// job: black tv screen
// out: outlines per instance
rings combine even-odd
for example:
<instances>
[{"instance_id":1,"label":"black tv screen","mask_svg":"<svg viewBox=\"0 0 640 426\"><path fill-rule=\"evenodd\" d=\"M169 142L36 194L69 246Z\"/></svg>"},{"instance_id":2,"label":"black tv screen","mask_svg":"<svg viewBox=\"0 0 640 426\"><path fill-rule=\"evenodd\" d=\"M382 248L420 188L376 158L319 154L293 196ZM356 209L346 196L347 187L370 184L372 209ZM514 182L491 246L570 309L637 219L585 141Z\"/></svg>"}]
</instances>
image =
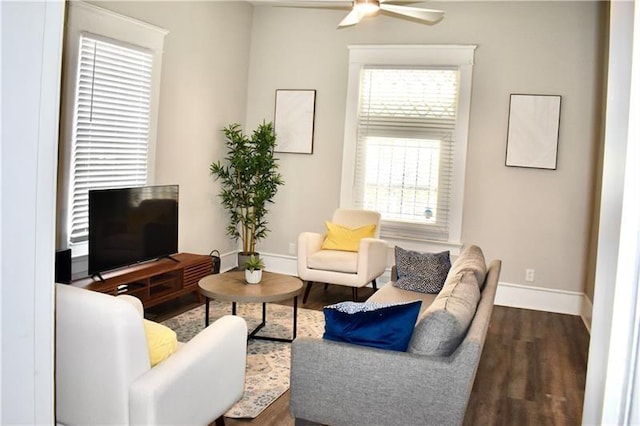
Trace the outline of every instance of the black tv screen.
<instances>
[{"instance_id":1,"label":"black tv screen","mask_svg":"<svg viewBox=\"0 0 640 426\"><path fill-rule=\"evenodd\" d=\"M88 272L91 276L110 270L175 254L178 250L178 185L165 185L114 189L96 190L89 191L89 239Z\"/></svg>"}]
</instances>

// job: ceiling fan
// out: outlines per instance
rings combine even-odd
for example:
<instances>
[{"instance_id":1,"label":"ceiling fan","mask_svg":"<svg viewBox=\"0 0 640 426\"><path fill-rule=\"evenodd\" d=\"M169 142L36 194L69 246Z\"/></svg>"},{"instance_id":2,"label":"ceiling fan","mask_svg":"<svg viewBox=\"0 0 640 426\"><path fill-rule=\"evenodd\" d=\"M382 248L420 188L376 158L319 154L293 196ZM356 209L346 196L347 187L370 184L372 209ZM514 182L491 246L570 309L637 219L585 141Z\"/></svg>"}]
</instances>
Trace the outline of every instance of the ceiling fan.
<instances>
[{"instance_id":1,"label":"ceiling fan","mask_svg":"<svg viewBox=\"0 0 640 426\"><path fill-rule=\"evenodd\" d=\"M396 3L416 3L416 1L372 0L354 0L350 2L352 6L348 6L341 7L333 3L345 3L344 1L334 2L326 0L322 2L295 2L297 4L288 6L298 7L342 9L352 9L338 24L338 28L353 26L361 21L364 17L376 15L380 12L394 16L407 18L419 21L428 24L434 24L442 20L444 16L444 11L415 7ZM309 3L309 5L304 4Z\"/></svg>"}]
</instances>

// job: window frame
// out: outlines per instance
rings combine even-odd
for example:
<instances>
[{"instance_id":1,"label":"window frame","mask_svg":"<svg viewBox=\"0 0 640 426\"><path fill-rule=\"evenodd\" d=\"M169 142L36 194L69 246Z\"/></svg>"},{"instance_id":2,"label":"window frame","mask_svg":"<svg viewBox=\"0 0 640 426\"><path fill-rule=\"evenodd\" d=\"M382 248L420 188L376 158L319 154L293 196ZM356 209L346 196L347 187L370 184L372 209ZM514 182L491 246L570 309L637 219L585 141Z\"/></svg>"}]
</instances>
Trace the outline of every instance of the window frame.
<instances>
[{"instance_id":1,"label":"window frame","mask_svg":"<svg viewBox=\"0 0 640 426\"><path fill-rule=\"evenodd\" d=\"M365 66L400 66L455 67L460 71L459 89L458 116L456 121L453 168L451 178L451 187L448 223L449 235L448 241L436 241L418 237L411 238L396 232L383 222L381 228L381 237L390 241L403 243L407 248L426 247L435 250L450 250L455 254L461 247L461 237L466 158L468 139L472 74L476 45L349 45L349 63L342 170L340 207L353 208L356 204L354 198L356 149L357 143L358 107L361 69ZM412 225L408 225L404 231L410 231Z\"/></svg>"},{"instance_id":2,"label":"window frame","mask_svg":"<svg viewBox=\"0 0 640 426\"><path fill-rule=\"evenodd\" d=\"M64 75L61 108L61 133L59 154L58 191L57 203L58 207L56 248L72 248L72 258L86 256L88 249L87 241L71 243L69 226L72 174L75 94L77 86L77 71L79 60L80 37L84 34L100 37L120 43L144 49L152 53L151 100L150 110L147 167L147 185L154 184L155 166L155 159L162 57L164 46L164 38L169 32L162 28L92 5L78 1L69 3L66 27L65 49L63 65Z\"/></svg>"}]
</instances>

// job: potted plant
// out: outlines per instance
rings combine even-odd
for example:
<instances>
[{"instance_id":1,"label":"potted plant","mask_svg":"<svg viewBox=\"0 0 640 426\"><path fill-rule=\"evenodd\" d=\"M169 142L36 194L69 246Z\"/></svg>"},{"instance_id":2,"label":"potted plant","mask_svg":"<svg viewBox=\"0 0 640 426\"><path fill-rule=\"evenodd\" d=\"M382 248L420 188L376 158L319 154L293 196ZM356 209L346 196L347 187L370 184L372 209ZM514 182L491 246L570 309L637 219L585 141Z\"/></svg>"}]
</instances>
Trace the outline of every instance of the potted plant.
<instances>
[{"instance_id":1,"label":"potted plant","mask_svg":"<svg viewBox=\"0 0 640 426\"><path fill-rule=\"evenodd\" d=\"M245 278L248 284L256 284L260 282L262 277L262 270L265 266L263 261L261 258L251 255L247 260L245 264L246 265L245 274Z\"/></svg>"},{"instance_id":2,"label":"potted plant","mask_svg":"<svg viewBox=\"0 0 640 426\"><path fill-rule=\"evenodd\" d=\"M213 162L210 166L210 172L221 184L220 197L223 205L229 213L230 221L226 229L228 235L237 240L242 239L242 250L238 255L238 267L243 270L247 258L252 255L257 256L256 243L265 237L268 233L266 216L268 212L266 203L272 203L279 186L284 183L278 169L279 165L274 155L274 149L276 145L276 137L272 122L263 122L254 131L251 138L244 134L239 123L232 124L222 130L226 139L227 155L223 161Z\"/></svg>"}]
</instances>

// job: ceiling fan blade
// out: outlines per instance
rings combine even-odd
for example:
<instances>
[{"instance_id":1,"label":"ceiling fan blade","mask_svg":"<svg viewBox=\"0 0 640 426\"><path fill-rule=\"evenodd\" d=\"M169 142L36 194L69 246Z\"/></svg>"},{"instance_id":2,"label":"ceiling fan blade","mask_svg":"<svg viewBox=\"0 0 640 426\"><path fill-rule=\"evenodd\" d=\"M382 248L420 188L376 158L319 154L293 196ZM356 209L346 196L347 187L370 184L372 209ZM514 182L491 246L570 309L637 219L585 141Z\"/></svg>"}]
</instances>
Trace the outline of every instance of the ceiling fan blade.
<instances>
[{"instance_id":1,"label":"ceiling fan blade","mask_svg":"<svg viewBox=\"0 0 640 426\"><path fill-rule=\"evenodd\" d=\"M424 0L380 0L380 4L395 5L403 5L419 3L424 3Z\"/></svg>"},{"instance_id":2,"label":"ceiling fan blade","mask_svg":"<svg viewBox=\"0 0 640 426\"><path fill-rule=\"evenodd\" d=\"M315 4L278 4L273 7L284 8L295 8L310 9L333 10L348 10L352 9L352 6L329 5Z\"/></svg>"},{"instance_id":3,"label":"ceiling fan blade","mask_svg":"<svg viewBox=\"0 0 640 426\"><path fill-rule=\"evenodd\" d=\"M252 0L251 3L255 5L269 5L277 7L308 7L312 6L323 7L341 6L351 8L352 6L352 0Z\"/></svg>"},{"instance_id":4,"label":"ceiling fan blade","mask_svg":"<svg viewBox=\"0 0 640 426\"><path fill-rule=\"evenodd\" d=\"M344 19L338 24L338 28L341 28L354 25L360 22L364 15L359 12L356 10L352 10L352 11L348 13Z\"/></svg>"},{"instance_id":5,"label":"ceiling fan blade","mask_svg":"<svg viewBox=\"0 0 640 426\"><path fill-rule=\"evenodd\" d=\"M434 24L443 19L444 15L444 11L437 10L395 5L387 3L383 3L379 5L381 10L394 14L410 17L427 23Z\"/></svg>"}]
</instances>

